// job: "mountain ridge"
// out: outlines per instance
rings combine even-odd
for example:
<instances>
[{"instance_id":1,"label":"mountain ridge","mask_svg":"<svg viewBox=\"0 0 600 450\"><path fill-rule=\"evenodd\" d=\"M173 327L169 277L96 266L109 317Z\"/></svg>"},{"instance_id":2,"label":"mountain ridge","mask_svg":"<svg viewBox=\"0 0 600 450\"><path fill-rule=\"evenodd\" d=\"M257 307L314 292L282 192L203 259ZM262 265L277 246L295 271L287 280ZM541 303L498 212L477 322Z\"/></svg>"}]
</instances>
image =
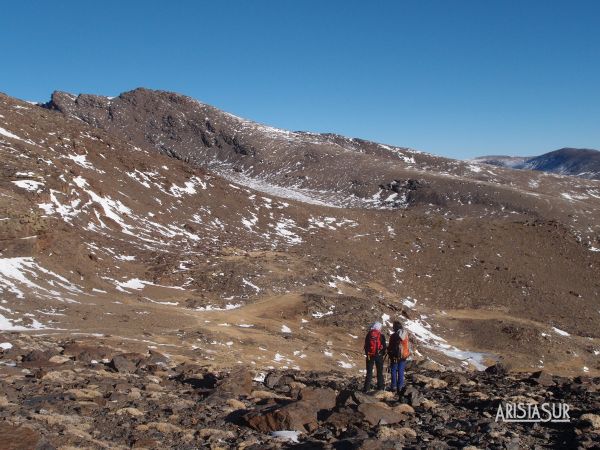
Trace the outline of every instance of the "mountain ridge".
<instances>
[{"instance_id":1,"label":"mountain ridge","mask_svg":"<svg viewBox=\"0 0 600 450\"><path fill-rule=\"evenodd\" d=\"M503 167L526 170L533 170L574 176L591 179L600 179L600 151L595 149L575 148L566 147L537 156L528 157L496 155L484 156L476 158L472 161Z\"/></svg>"}]
</instances>

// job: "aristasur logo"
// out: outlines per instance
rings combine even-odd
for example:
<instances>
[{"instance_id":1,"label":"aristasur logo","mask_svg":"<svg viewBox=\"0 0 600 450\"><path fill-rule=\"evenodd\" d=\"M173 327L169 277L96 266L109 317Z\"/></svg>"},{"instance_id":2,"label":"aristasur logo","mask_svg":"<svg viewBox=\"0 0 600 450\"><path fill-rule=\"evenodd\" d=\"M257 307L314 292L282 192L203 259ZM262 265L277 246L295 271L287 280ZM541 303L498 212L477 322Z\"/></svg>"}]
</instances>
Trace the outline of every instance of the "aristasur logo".
<instances>
[{"instance_id":1,"label":"aristasur logo","mask_svg":"<svg viewBox=\"0 0 600 450\"><path fill-rule=\"evenodd\" d=\"M523 403L505 402L499 404L495 420L497 422L546 422L559 423L570 422L569 409L569 404L559 402L545 403Z\"/></svg>"}]
</instances>

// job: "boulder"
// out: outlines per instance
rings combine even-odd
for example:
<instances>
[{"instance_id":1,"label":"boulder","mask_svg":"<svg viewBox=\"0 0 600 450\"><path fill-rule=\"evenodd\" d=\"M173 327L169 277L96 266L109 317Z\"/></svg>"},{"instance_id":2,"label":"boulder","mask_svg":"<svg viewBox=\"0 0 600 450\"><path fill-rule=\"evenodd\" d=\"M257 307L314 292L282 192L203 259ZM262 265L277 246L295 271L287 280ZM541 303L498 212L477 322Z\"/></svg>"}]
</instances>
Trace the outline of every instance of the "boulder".
<instances>
[{"instance_id":1,"label":"boulder","mask_svg":"<svg viewBox=\"0 0 600 450\"><path fill-rule=\"evenodd\" d=\"M278 374L274 372L271 372L266 375L263 385L264 384L267 388L271 389L275 388L279 381L282 376L281 374Z\"/></svg>"},{"instance_id":2,"label":"boulder","mask_svg":"<svg viewBox=\"0 0 600 450\"><path fill-rule=\"evenodd\" d=\"M416 439L417 435L416 431L411 428L407 427L396 428L385 426L380 426L377 434L377 438L383 441L388 440L407 439L405 438Z\"/></svg>"},{"instance_id":3,"label":"boulder","mask_svg":"<svg viewBox=\"0 0 600 450\"><path fill-rule=\"evenodd\" d=\"M220 384L218 384L213 393L207 398L207 402L214 402L225 401L231 398L242 396L248 396L252 391L253 375L243 366L231 370L229 376L222 380Z\"/></svg>"},{"instance_id":4,"label":"boulder","mask_svg":"<svg viewBox=\"0 0 600 450\"><path fill-rule=\"evenodd\" d=\"M169 363L169 358L156 350L150 349L149 352L149 356L143 360L142 360L140 365L145 367L146 366L165 366Z\"/></svg>"},{"instance_id":5,"label":"boulder","mask_svg":"<svg viewBox=\"0 0 600 450\"><path fill-rule=\"evenodd\" d=\"M102 397L103 395L102 393L95 389L83 388L85 389L70 389L66 392L72 395L78 400L91 400Z\"/></svg>"},{"instance_id":6,"label":"boulder","mask_svg":"<svg viewBox=\"0 0 600 450\"><path fill-rule=\"evenodd\" d=\"M51 363L56 364L63 364L71 361L71 359L67 357L60 355L55 355L51 357L50 357L48 361Z\"/></svg>"},{"instance_id":7,"label":"boulder","mask_svg":"<svg viewBox=\"0 0 600 450\"><path fill-rule=\"evenodd\" d=\"M253 399L259 400L270 399L285 399L292 400L289 398L281 395L271 391L259 390L255 390L251 392L250 397Z\"/></svg>"},{"instance_id":8,"label":"boulder","mask_svg":"<svg viewBox=\"0 0 600 450\"><path fill-rule=\"evenodd\" d=\"M231 431L211 428L205 428L198 431L198 436L203 439L206 439L210 441L217 440L228 440L235 439L236 434Z\"/></svg>"},{"instance_id":9,"label":"boulder","mask_svg":"<svg viewBox=\"0 0 600 450\"><path fill-rule=\"evenodd\" d=\"M347 406L352 404L356 404L352 397L354 393L354 391L349 389L343 389L338 395L336 401L337 408L338 407L342 407Z\"/></svg>"},{"instance_id":10,"label":"boulder","mask_svg":"<svg viewBox=\"0 0 600 450\"><path fill-rule=\"evenodd\" d=\"M494 375L505 375L508 371L505 365L501 363L497 363L493 365L486 368L485 371L486 373Z\"/></svg>"},{"instance_id":11,"label":"boulder","mask_svg":"<svg viewBox=\"0 0 600 450\"><path fill-rule=\"evenodd\" d=\"M404 394L404 398L411 406L416 407L420 406L425 399L425 398L414 386L410 386L406 388Z\"/></svg>"},{"instance_id":12,"label":"boulder","mask_svg":"<svg viewBox=\"0 0 600 450\"><path fill-rule=\"evenodd\" d=\"M372 426L391 424L395 424L400 422L405 419L404 408L393 408L384 403L379 402L377 403L365 403L358 406L358 411L362 413L366 421Z\"/></svg>"},{"instance_id":13,"label":"boulder","mask_svg":"<svg viewBox=\"0 0 600 450\"><path fill-rule=\"evenodd\" d=\"M553 379L552 377L548 372L544 371L537 371L532 374L529 378L530 381L537 385L546 386L552 386L555 384Z\"/></svg>"},{"instance_id":14,"label":"boulder","mask_svg":"<svg viewBox=\"0 0 600 450\"><path fill-rule=\"evenodd\" d=\"M333 427L337 432L345 431L349 426L352 423L358 419L362 418L362 415L358 414L350 408L343 408L330 414L325 421L325 423Z\"/></svg>"},{"instance_id":15,"label":"boulder","mask_svg":"<svg viewBox=\"0 0 600 450\"><path fill-rule=\"evenodd\" d=\"M114 370L121 373L132 373L136 371L139 363L144 359L143 355L136 353L121 353L113 357L110 363L110 367Z\"/></svg>"},{"instance_id":16,"label":"boulder","mask_svg":"<svg viewBox=\"0 0 600 450\"><path fill-rule=\"evenodd\" d=\"M70 343L64 346L63 356L73 356L76 360L88 363L95 361L101 361L105 359L111 359L115 352L107 347L86 345L78 343Z\"/></svg>"},{"instance_id":17,"label":"boulder","mask_svg":"<svg viewBox=\"0 0 600 450\"><path fill-rule=\"evenodd\" d=\"M464 374L458 373L450 373L443 375L441 378L449 384L447 385L464 385L468 383L468 379L467 378Z\"/></svg>"},{"instance_id":18,"label":"boulder","mask_svg":"<svg viewBox=\"0 0 600 450\"><path fill-rule=\"evenodd\" d=\"M316 388L308 387L300 390L299 398L302 402L306 402L310 404L316 411L335 408L337 395L334 390L327 388Z\"/></svg>"},{"instance_id":19,"label":"boulder","mask_svg":"<svg viewBox=\"0 0 600 450\"><path fill-rule=\"evenodd\" d=\"M272 407L265 410L252 411L244 416L245 421L251 428L264 433L275 431L289 430L304 431L312 431L318 428L317 415L317 411L307 402L298 401L281 407Z\"/></svg>"},{"instance_id":20,"label":"boulder","mask_svg":"<svg viewBox=\"0 0 600 450\"><path fill-rule=\"evenodd\" d=\"M232 398L227 400L227 405L237 410L246 408L246 405L242 402L236 399Z\"/></svg>"},{"instance_id":21,"label":"boulder","mask_svg":"<svg viewBox=\"0 0 600 450\"><path fill-rule=\"evenodd\" d=\"M47 361L56 354L54 352L38 350L34 350L26 354L23 358L23 362L45 362Z\"/></svg>"},{"instance_id":22,"label":"boulder","mask_svg":"<svg viewBox=\"0 0 600 450\"><path fill-rule=\"evenodd\" d=\"M76 381L80 377L77 373L72 370L59 370L53 371L48 372L41 377L43 381L51 382L64 383L68 383Z\"/></svg>"},{"instance_id":23,"label":"boulder","mask_svg":"<svg viewBox=\"0 0 600 450\"><path fill-rule=\"evenodd\" d=\"M585 425L587 427L585 428L590 428L594 430L600 430L600 415L596 414L586 413L588 414L583 414L580 418L581 423Z\"/></svg>"},{"instance_id":24,"label":"boulder","mask_svg":"<svg viewBox=\"0 0 600 450\"><path fill-rule=\"evenodd\" d=\"M5 422L0 422L0 447L4 450L22 450L45 449L49 450L54 448L46 444L41 435L36 431L28 427L12 425Z\"/></svg>"},{"instance_id":25,"label":"boulder","mask_svg":"<svg viewBox=\"0 0 600 450\"><path fill-rule=\"evenodd\" d=\"M397 395L395 392L387 391L377 391L373 396L373 398L377 399L379 401L391 401L395 399Z\"/></svg>"},{"instance_id":26,"label":"boulder","mask_svg":"<svg viewBox=\"0 0 600 450\"><path fill-rule=\"evenodd\" d=\"M138 409L132 407L128 407L126 408L117 409L116 414L120 416L126 415L134 417L139 417L144 415L144 413Z\"/></svg>"},{"instance_id":27,"label":"boulder","mask_svg":"<svg viewBox=\"0 0 600 450\"><path fill-rule=\"evenodd\" d=\"M417 373L414 377L415 381L423 384L425 388L430 389L442 389L448 387L448 382L440 379L428 377Z\"/></svg>"},{"instance_id":28,"label":"boulder","mask_svg":"<svg viewBox=\"0 0 600 450\"><path fill-rule=\"evenodd\" d=\"M352 398L356 404L360 405L361 404L372 403L376 403L380 401L376 398L360 391L356 391L352 393Z\"/></svg>"},{"instance_id":29,"label":"boulder","mask_svg":"<svg viewBox=\"0 0 600 450\"><path fill-rule=\"evenodd\" d=\"M250 427L262 432L266 432L286 430L312 431L318 428L318 412L331 409L336 406L336 392L331 389L325 388L311 388L303 388L300 394L300 400L282 406L278 405L249 412L244 417L247 423Z\"/></svg>"}]
</instances>

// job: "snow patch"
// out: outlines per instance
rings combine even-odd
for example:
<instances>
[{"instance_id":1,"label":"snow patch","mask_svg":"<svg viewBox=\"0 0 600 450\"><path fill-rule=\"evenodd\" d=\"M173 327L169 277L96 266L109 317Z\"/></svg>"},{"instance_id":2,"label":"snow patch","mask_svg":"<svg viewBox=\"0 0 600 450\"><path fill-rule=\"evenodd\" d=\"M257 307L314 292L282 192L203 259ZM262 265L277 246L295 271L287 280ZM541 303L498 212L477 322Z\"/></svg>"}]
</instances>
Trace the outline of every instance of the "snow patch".
<instances>
[{"instance_id":1,"label":"snow patch","mask_svg":"<svg viewBox=\"0 0 600 450\"><path fill-rule=\"evenodd\" d=\"M32 324L28 327L16 325L12 322L17 322L22 319L15 320L11 320L0 314L0 331L26 331L37 330L46 328L45 326L35 319L31 319Z\"/></svg>"},{"instance_id":2,"label":"snow patch","mask_svg":"<svg viewBox=\"0 0 600 450\"><path fill-rule=\"evenodd\" d=\"M30 191L35 192L37 192L42 191L41 190L44 185L43 183L38 181L32 180L15 180L17 181L12 181L12 183L21 188Z\"/></svg>"},{"instance_id":3,"label":"snow patch","mask_svg":"<svg viewBox=\"0 0 600 450\"><path fill-rule=\"evenodd\" d=\"M271 436L274 438L282 440L287 442L298 443L299 441L298 439L301 432L299 431L282 430L280 431L275 431L271 432Z\"/></svg>"},{"instance_id":4,"label":"snow patch","mask_svg":"<svg viewBox=\"0 0 600 450\"><path fill-rule=\"evenodd\" d=\"M567 332L557 328L556 327L552 327L552 330L556 333L562 336L569 336L571 335Z\"/></svg>"}]
</instances>

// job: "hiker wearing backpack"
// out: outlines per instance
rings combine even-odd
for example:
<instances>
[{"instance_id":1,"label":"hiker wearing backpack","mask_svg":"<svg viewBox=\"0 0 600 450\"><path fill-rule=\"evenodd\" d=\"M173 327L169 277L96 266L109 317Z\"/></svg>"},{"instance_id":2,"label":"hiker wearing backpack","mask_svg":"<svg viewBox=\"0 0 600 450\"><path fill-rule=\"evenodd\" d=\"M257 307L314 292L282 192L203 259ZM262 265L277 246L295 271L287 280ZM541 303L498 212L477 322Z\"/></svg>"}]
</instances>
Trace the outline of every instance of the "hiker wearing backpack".
<instances>
[{"instance_id":1,"label":"hiker wearing backpack","mask_svg":"<svg viewBox=\"0 0 600 450\"><path fill-rule=\"evenodd\" d=\"M366 358L366 376L363 391L364 392L370 391L371 387L373 372L373 366L375 366L377 371L377 390L383 390L385 386L384 380L383 365L384 357L386 353L386 342L385 337L381 332L382 324L376 321L371 327L365 339L364 349Z\"/></svg>"},{"instance_id":2,"label":"hiker wearing backpack","mask_svg":"<svg viewBox=\"0 0 600 450\"><path fill-rule=\"evenodd\" d=\"M391 390L396 391L400 394L404 387L404 375L407 358L410 356L410 345L408 333L399 321L393 321L393 333L390 337L387 353L389 360L391 375Z\"/></svg>"}]
</instances>

